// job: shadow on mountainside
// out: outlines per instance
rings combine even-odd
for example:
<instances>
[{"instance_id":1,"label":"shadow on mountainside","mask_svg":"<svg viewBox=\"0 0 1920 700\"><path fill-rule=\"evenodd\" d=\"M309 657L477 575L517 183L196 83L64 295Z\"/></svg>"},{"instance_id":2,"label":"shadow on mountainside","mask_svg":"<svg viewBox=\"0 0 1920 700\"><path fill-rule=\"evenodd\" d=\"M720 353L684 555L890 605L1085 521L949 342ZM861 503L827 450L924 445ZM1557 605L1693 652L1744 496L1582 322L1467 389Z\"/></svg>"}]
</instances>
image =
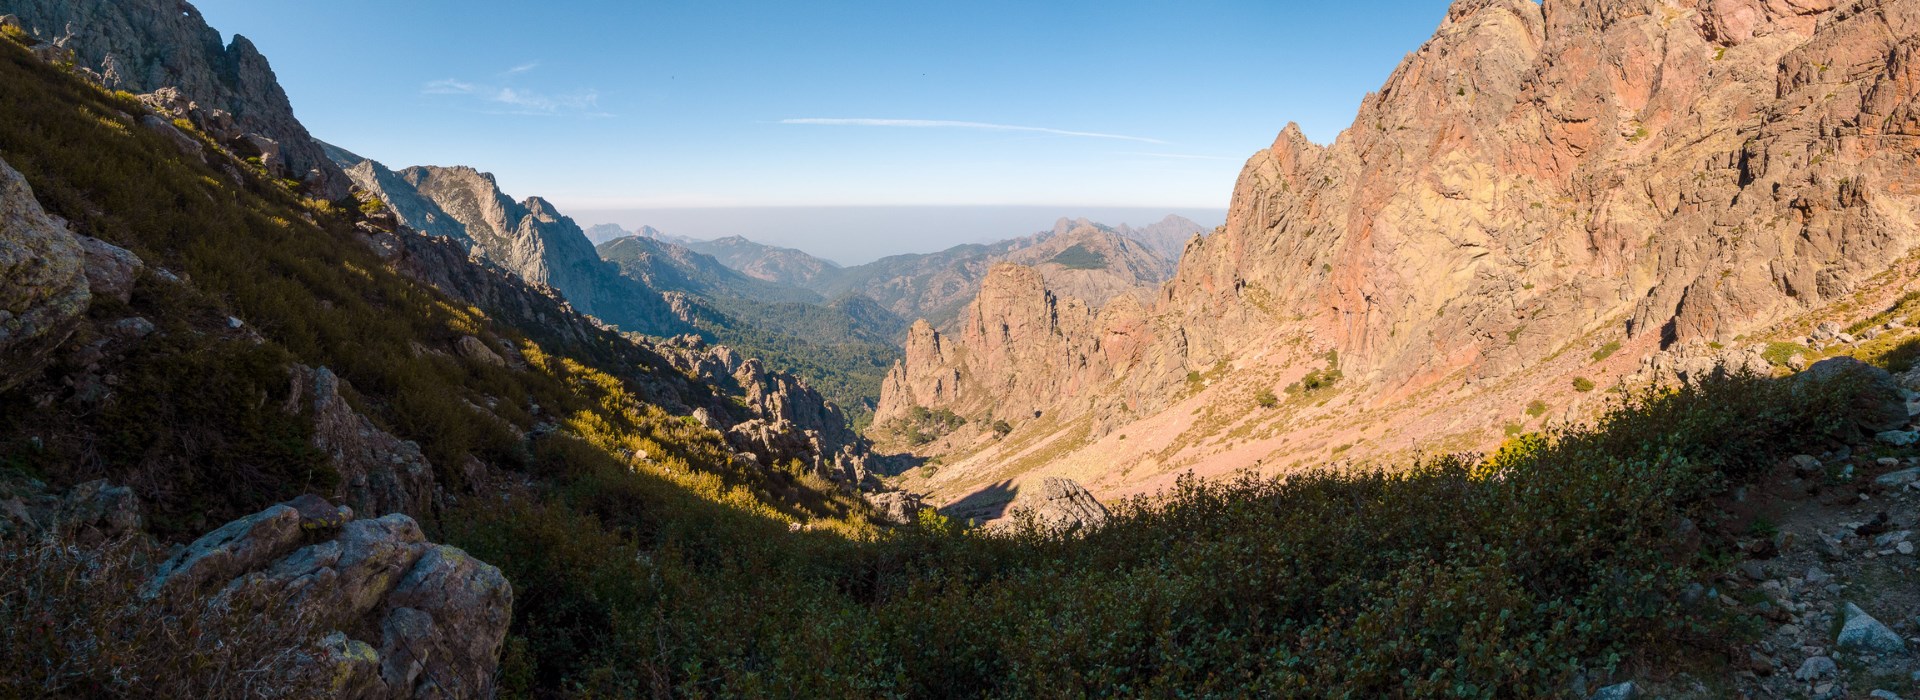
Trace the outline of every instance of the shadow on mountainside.
<instances>
[{"instance_id":1,"label":"shadow on mountainside","mask_svg":"<svg viewBox=\"0 0 1920 700\"><path fill-rule=\"evenodd\" d=\"M984 521L997 519L1003 516L1019 491L1011 480L1004 480L984 487L939 510L941 514L955 518Z\"/></svg>"}]
</instances>

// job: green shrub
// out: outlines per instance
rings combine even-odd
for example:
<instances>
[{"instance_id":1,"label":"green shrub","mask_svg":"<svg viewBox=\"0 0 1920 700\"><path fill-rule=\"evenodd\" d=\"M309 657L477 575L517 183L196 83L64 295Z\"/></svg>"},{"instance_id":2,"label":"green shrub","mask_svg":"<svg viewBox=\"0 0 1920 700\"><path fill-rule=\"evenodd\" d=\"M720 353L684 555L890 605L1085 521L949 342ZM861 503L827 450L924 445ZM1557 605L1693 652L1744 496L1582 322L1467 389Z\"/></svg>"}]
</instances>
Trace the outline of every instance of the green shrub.
<instances>
[{"instance_id":1,"label":"green shrub","mask_svg":"<svg viewBox=\"0 0 1920 700\"><path fill-rule=\"evenodd\" d=\"M1106 257L1100 253L1087 248L1084 244L1076 243L1047 261L1074 270L1094 270L1105 269L1108 264Z\"/></svg>"},{"instance_id":2,"label":"green shrub","mask_svg":"<svg viewBox=\"0 0 1920 700\"><path fill-rule=\"evenodd\" d=\"M1621 343L1617 341L1609 341L1604 344L1591 355L1594 362L1600 362L1606 360L1618 351L1621 347Z\"/></svg>"},{"instance_id":3,"label":"green shrub","mask_svg":"<svg viewBox=\"0 0 1920 700\"><path fill-rule=\"evenodd\" d=\"M1795 343L1779 342L1770 342L1762 353L1764 358L1773 365L1785 367L1793 355L1800 355L1809 357L1813 355L1813 351L1809 348Z\"/></svg>"},{"instance_id":4,"label":"green shrub","mask_svg":"<svg viewBox=\"0 0 1920 700\"><path fill-rule=\"evenodd\" d=\"M1585 393L1593 391L1597 386L1592 381L1584 377L1577 377L1572 380L1572 387L1578 392Z\"/></svg>"},{"instance_id":5,"label":"green shrub","mask_svg":"<svg viewBox=\"0 0 1920 700\"><path fill-rule=\"evenodd\" d=\"M1265 389L1261 389L1254 397L1257 405L1263 408L1272 408L1278 405L1279 400L1272 391Z\"/></svg>"},{"instance_id":6,"label":"green shrub","mask_svg":"<svg viewBox=\"0 0 1920 700\"><path fill-rule=\"evenodd\" d=\"M1544 401L1536 399L1530 402L1526 408L1526 415L1533 417L1538 417L1546 413L1548 409L1547 405Z\"/></svg>"}]
</instances>

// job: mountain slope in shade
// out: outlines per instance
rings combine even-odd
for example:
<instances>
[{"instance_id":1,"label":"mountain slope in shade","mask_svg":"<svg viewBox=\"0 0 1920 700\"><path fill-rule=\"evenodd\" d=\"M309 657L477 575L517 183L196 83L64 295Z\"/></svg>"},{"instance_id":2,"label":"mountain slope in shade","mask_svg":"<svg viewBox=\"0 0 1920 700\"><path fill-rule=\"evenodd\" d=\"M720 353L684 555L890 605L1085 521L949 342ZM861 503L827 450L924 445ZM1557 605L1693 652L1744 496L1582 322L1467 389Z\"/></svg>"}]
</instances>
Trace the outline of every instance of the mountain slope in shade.
<instances>
[{"instance_id":1,"label":"mountain slope in shade","mask_svg":"<svg viewBox=\"0 0 1920 700\"><path fill-rule=\"evenodd\" d=\"M1209 229L1183 217L1170 215L1160 221L1137 228L1123 224L1116 230L1121 236L1142 243L1163 259L1177 263L1189 241L1197 235L1205 235Z\"/></svg>"},{"instance_id":2,"label":"mountain slope in shade","mask_svg":"<svg viewBox=\"0 0 1920 700\"><path fill-rule=\"evenodd\" d=\"M757 279L797 287L809 287L817 280L840 269L839 265L795 249L776 247L758 243L739 236L733 236L707 241L685 241L684 245L693 250L710 255L729 267Z\"/></svg>"},{"instance_id":3,"label":"mountain slope in shade","mask_svg":"<svg viewBox=\"0 0 1920 700\"><path fill-rule=\"evenodd\" d=\"M1744 359L1753 338L1790 328L1808 314L1843 313L1903 283L1912 270L1896 265L1920 239L1920 165L1912 156L1920 137L1920 2L1548 2L1474 0L1456 3L1432 39L1405 60L1334 144L1318 146L1290 125L1242 170L1225 227L1193 244L1141 324L1125 324L1116 347L1111 324L1057 324L1044 314L1072 295L1022 285L1021 299L980 305L1010 314L1005 327L1046 329L1060 353L999 355L996 335L927 334L891 379L881 409L1018 406L1031 386L1088 387L1018 417L1009 442L958 434L934 448L950 456L936 487L950 495L1040 468L1070 473L1105 495L1164 486L1180 470L1277 469L1360 446L1376 456L1433 444L1483 448L1548 416L1583 416L1605 398L1569 388L1576 377L1605 386L1635 373L1727 346ZM989 393L983 397L935 391L957 383ZM1078 364L1097 345L1103 368ZM1274 409L1256 409L1262 391L1275 395ZM972 427L1003 417L969 414Z\"/></svg>"}]
</instances>

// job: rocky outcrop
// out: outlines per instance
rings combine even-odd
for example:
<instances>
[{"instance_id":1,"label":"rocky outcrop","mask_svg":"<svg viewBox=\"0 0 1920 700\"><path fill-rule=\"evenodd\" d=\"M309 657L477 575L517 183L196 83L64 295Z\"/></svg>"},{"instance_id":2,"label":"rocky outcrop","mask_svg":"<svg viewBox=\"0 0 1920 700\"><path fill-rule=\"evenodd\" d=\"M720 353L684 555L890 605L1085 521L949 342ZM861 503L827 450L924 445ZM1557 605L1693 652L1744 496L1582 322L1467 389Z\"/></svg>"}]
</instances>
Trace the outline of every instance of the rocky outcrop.
<instances>
[{"instance_id":1,"label":"rocky outcrop","mask_svg":"<svg viewBox=\"0 0 1920 700\"><path fill-rule=\"evenodd\" d=\"M1222 357L1266 317L1260 306L1301 310L1354 368L1388 383L1432 381L1435 361L1487 377L1505 375L1587 333L1723 342L1755 326L1832 301L1913 247L1920 167L1908 156L1920 131L1908 125L1920 82L1907 67L1920 35L1910 0L1802 4L1787 12L1759 2L1502 2L1457 2L1433 39L1406 60L1338 141L1323 149L1290 128L1245 167L1224 229L1191 248L1162 308L1180 311L1195 365Z\"/></svg>"},{"instance_id":2,"label":"rocky outcrop","mask_svg":"<svg viewBox=\"0 0 1920 700\"><path fill-rule=\"evenodd\" d=\"M317 497L305 496L233 522L192 543L165 561L144 590L156 603L185 608L207 605L230 606L243 601L276 600L275 616L339 630L317 641L317 652L298 657L318 670L343 697L483 697L492 693L494 672L511 618L513 590L499 570L452 547L428 543L416 522L402 514L355 520L351 508L336 507ZM359 630L378 632L378 644L349 636Z\"/></svg>"},{"instance_id":3,"label":"rocky outcrop","mask_svg":"<svg viewBox=\"0 0 1920 700\"><path fill-rule=\"evenodd\" d=\"M408 180L379 162L365 158L323 142L325 151L357 188L385 204L399 224L425 234L450 238L471 246L474 242L463 224L440 208L439 204L419 192Z\"/></svg>"},{"instance_id":4,"label":"rocky outcrop","mask_svg":"<svg viewBox=\"0 0 1920 700\"><path fill-rule=\"evenodd\" d=\"M474 256L511 273L533 285L555 288L575 309L631 332L668 336L690 331L688 323L675 313L658 289L620 275L618 268L603 261L580 227L539 196L516 202L500 191L493 175L465 167L414 167L395 172L382 165L333 146L328 151L363 193L384 203L401 226L456 241Z\"/></svg>"},{"instance_id":5,"label":"rocky outcrop","mask_svg":"<svg viewBox=\"0 0 1920 700\"><path fill-rule=\"evenodd\" d=\"M139 532L145 521L139 498L129 488L110 485L104 481L82 483L62 493L51 492L43 483L33 480L0 483L0 539L17 535L45 535L57 531L73 534L82 542L96 542Z\"/></svg>"},{"instance_id":6,"label":"rocky outcrop","mask_svg":"<svg viewBox=\"0 0 1920 700\"><path fill-rule=\"evenodd\" d=\"M1090 492L1073 480L1059 477L1045 477L1037 486L1022 489L1007 510L1008 523L1018 523L1030 520L1045 532L1064 534L1088 531L1104 525L1110 517L1109 511Z\"/></svg>"},{"instance_id":7,"label":"rocky outcrop","mask_svg":"<svg viewBox=\"0 0 1920 700\"><path fill-rule=\"evenodd\" d=\"M348 181L293 114L292 107L264 56L242 35L223 45L220 33L208 26L199 11L184 0L0 0L0 14L14 14L28 31L71 55L77 66L94 72L106 87L142 94L172 87L182 99L180 116L194 118L223 140L251 144L242 155L261 155L281 175L305 182L324 198L337 199L347 194Z\"/></svg>"},{"instance_id":8,"label":"rocky outcrop","mask_svg":"<svg viewBox=\"0 0 1920 700\"><path fill-rule=\"evenodd\" d=\"M1003 419L1016 426L1057 406L1074 405L1077 414L1089 399L1103 406L1115 397L1113 381L1140 365L1144 357L1145 308L1134 297L1121 296L1097 310L1081 300L1056 296L1039 270L1005 263L994 268L982 283L978 297L962 311L955 335L945 335L923 320L909 330L905 358L894 366L885 381L874 424L883 426L906 417L914 407L950 410L981 426ZM1105 418L1119 419L1118 411L1099 411Z\"/></svg>"},{"instance_id":9,"label":"rocky outcrop","mask_svg":"<svg viewBox=\"0 0 1920 700\"><path fill-rule=\"evenodd\" d=\"M344 381L327 368L310 369L296 365L285 410L294 413L309 411L314 425L313 446L327 455L341 479L333 497L363 513L402 513L425 516L433 505L436 493L434 469L415 442L397 439L354 410L340 394Z\"/></svg>"},{"instance_id":10,"label":"rocky outcrop","mask_svg":"<svg viewBox=\"0 0 1920 700\"><path fill-rule=\"evenodd\" d=\"M1023 355L999 349L997 337L1020 331L1017 322L943 335L937 353L924 332L889 385L887 408L928 404L960 378L956 412L1002 406L1059 413L1157 412L1184 395L1183 377L1216 369L1263 373L1219 381L1254 386L1283 371L1280 347L1336 350L1352 404L1379 406L1429 390L1463 398L1526 382L1556 355L1580 357L1605 343L1671 355L1653 360L1650 372L1695 371L1724 358L1749 366L1756 355L1710 359L1689 347L1732 344L1754 330L1837 302L1920 244L1920 71L1920 0L1783 3L1692 0L1465 0L1455 3L1431 40L1408 56L1335 142L1315 145L1291 124L1243 167L1224 227L1189 241L1176 273L1125 336L1138 350L1130 369L1097 370L1090 358L1116 355L1100 338L1111 325L1046 320L1047 296L1025 293L1027 326L1059 329L1049 351ZM1066 378L1110 377L1110 389L1087 393ZM984 372L985 356L1014 363ZM1505 417L1483 410L1485 428ZM1449 419L1448 432L1471 427Z\"/></svg>"},{"instance_id":11,"label":"rocky outcrop","mask_svg":"<svg viewBox=\"0 0 1920 700\"><path fill-rule=\"evenodd\" d=\"M44 212L22 174L0 160L0 365L10 369L0 375L0 391L9 388L34 375L48 360L49 353L72 333L91 299L87 269L87 250L63 221Z\"/></svg>"},{"instance_id":12,"label":"rocky outcrop","mask_svg":"<svg viewBox=\"0 0 1920 700\"><path fill-rule=\"evenodd\" d=\"M734 448L753 455L764 467L797 460L810 469L837 482L864 489L878 488L874 477L891 469L890 461L875 454L867 440L852 430L843 412L800 378L767 369L759 359L745 357L725 346L710 346L695 336L681 336L659 347L680 370L737 398L746 413L736 418L722 406L706 413L715 428L723 431ZM726 422L713 416L728 416Z\"/></svg>"}]
</instances>

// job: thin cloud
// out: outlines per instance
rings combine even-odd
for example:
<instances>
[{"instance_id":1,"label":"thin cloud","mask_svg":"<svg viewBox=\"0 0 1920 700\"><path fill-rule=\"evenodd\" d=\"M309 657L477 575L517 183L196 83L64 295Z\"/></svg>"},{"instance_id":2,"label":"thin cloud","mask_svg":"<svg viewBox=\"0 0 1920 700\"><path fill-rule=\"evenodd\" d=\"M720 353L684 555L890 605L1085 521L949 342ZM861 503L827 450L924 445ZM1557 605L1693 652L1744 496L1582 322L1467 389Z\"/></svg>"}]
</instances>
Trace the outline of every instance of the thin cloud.
<instances>
[{"instance_id":1,"label":"thin cloud","mask_svg":"<svg viewBox=\"0 0 1920 700\"><path fill-rule=\"evenodd\" d=\"M422 94L440 96L465 96L491 106L482 111L489 114L532 116L565 116L606 117L613 116L599 108L599 92L591 89L556 94L525 88L477 83L451 78L428 82L422 88ZM536 63L511 69L508 74L529 72Z\"/></svg>"},{"instance_id":2,"label":"thin cloud","mask_svg":"<svg viewBox=\"0 0 1920 700\"><path fill-rule=\"evenodd\" d=\"M512 67L502 73L502 77L508 77L515 76L527 73L537 69L540 65L540 61L534 61Z\"/></svg>"},{"instance_id":3,"label":"thin cloud","mask_svg":"<svg viewBox=\"0 0 1920 700\"><path fill-rule=\"evenodd\" d=\"M467 82L454 79L443 79L429 82L423 88L423 94L438 95L471 94L479 91L479 86Z\"/></svg>"},{"instance_id":4,"label":"thin cloud","mask_svg":"<svg viewBox=\"0 0 1920 700\"><path fill-rule=\"evenodd\" d=\"M1240 159L1230 157L1190 154L1146 152L1122 152L1118 155L1124 155L1168 159L1191 160L1231 161Z\"/></svg>"},{"instance_id":5,"label":"thin cloud","mask_svg":"<svg viewBox=\"0 0 1920 700\"><path fill-rule=\"evenodd\" d=\"M1157 139L1124 135L977 122L946 120L844 118L797 118L779 120L779 124L800 125L852 126L911 128L951 128L1036 133L1075 137L1120 140L1156 144L1167 143Z\"/></svg>"}]
</instances>

